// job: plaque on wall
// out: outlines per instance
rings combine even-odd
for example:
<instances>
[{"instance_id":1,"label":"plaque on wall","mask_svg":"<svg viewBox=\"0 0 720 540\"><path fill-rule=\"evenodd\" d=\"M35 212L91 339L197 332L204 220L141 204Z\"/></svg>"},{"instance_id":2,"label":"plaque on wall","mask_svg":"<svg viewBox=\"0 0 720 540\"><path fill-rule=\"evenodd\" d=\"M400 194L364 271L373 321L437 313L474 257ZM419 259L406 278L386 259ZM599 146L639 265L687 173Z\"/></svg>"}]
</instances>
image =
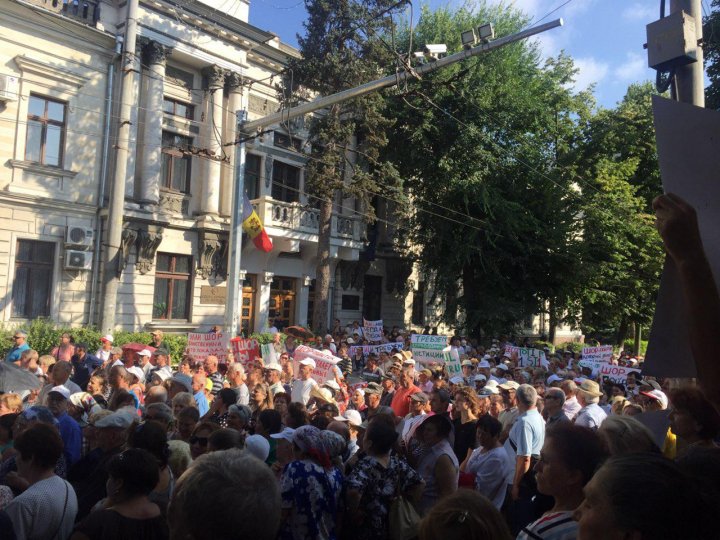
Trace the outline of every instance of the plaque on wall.
<instances>
[{"instance_id":1,"label":"plaque on wall","mask_svg":"<svg viewBox=\"0 0 720 540\"><path fill-rule=\"evenodd\" d=\"M227 287L223 286L201 286L200 293L200 304L224 305L226 301Z\"/></svg>"}]
</instances>

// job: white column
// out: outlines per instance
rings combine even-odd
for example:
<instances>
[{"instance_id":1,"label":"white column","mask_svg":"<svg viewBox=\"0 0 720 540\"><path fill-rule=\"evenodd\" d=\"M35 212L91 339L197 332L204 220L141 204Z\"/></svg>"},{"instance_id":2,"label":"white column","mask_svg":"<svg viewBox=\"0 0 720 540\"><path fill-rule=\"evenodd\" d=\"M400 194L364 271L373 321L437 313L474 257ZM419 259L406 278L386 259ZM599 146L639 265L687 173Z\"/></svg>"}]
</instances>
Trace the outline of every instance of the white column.
<instances>
[{"instance_id":1,"label":"white column","mask_svg":"<svg viewBox=\"0 0 720 540\"><path fill-rule=\"evenodd\" d=\"M240 75L233 72L226 75L226 81L228 96L227 109L225 112L224 141L228 142L236 140L237 126L236 111L242 108L242 79ZM220 215L225 216L230 216L232 208L232 187L235 176L237 164L235 161L236 147L233 145L224 147L228 162L222 166L221 181Z\"/></svg>"},{"instance_id":2,"label":"white column","mask_svg":"<svg viewBox=\"0 0 720 540\"><path fill-rule=\"evenodd\" d=\"M205 145L210 155L218 159L204 158L204 168L205 176L202 189L201 208L201 214L210 215L217 215L219 211L221 176L222 164L220 160L222 156L223 117L224 113L223 100L224 77L225 73L223 69L217 66L211 66L202 71L207 80L206 89L207 103L205 123Z\"/></svg>"},{"instance_id":3,"label":"white column","mask_svg":"<svg viewBox=\"0 0 720 540\"><path fill-rule=\"evenodd\" d=\"M295 319L300 326L307 327L308 322L307 318L309 298L309 289L312 279L310 276L302 276L297 297Z\"/></svg>"},{"instance_id":4,"label":"white column","mask_svg":"<svg viewBox=\"0 0 720 540\"><path fill-rule=\"evenodd\" d=\"M140 165L140 179L139 200L140 204L158 204L161 180L162 162L162 136L164 83L166 60L169 50L158 42L148 41L143 48L144 63L148 66L147 83L147 93L145 97L145 122L143 128L143 144L142 161Z\"/></svg>"},{"instance_id":5,"label":"white column","mask_svg":"<svg viewBox=\"0 0 720 540\"><path fill-rule=\"evenodd\" d=\"M269 304L271 293L271 286L274 276L274 272L262 272L258 274L258 293L256 306L255 327L255 332L260 332L268 327Z\"/></svg>"}]
</instances>

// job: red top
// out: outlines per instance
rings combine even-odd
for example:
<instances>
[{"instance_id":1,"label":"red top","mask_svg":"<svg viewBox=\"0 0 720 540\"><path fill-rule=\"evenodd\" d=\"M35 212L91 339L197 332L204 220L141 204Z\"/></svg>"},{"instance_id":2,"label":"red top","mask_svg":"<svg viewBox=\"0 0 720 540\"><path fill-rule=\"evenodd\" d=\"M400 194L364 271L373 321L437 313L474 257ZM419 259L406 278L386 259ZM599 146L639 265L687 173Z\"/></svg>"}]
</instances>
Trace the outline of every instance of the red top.
<instances>
[{"instance_id":1,"label":"red top","mask_svg":"<svg viewBox=\"0 0 720 540\"><path fill-rule=\"evenodd\" d=\"M413 385L407 388L402 387L398 387L395 391L393 398L391 402L391 406L396 416L403 417L409 414L409 406L408 397L421 391L417 386Z\"/></svg>"}]
</instances>

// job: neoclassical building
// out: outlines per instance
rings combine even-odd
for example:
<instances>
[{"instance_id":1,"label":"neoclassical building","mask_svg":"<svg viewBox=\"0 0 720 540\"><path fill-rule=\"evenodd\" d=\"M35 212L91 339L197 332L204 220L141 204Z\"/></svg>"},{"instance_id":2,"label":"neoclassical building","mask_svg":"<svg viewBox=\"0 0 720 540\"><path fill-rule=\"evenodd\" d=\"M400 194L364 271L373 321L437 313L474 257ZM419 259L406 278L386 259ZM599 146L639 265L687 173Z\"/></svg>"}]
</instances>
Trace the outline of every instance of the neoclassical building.
<instances>
[{"instance_id":1,"label":"neoclassical building","mask_svg":"<svg viewBox=\"0 0 720 540\"><path fill-rule=\"evenodd\" d=\"M241 0L140 1L129 138L119 139L120 66L119 55L126 26L127 2L118 0L5 0L0 11L0 320L13 326L41 316L69 325L99 324L102 298L102 257L107 235L107 215L118 147L129 151L115 327L130 330L155 328L183 332L222 324L227 284L227 256L232 186L236 174L235 145L238 109L247 109L250 120L278 111L277 75L298 52L268 32L248 24L249 1ZM275 245L267 255L246 243L242 255L242 326L245 331L260 330L275 318L282 324L308 324L312 311L319 213L305 191L303 146L307 135L302 118L277 125L247 143L246 190ZM338 200L332 223L332 274L330 319L384 318L388 325L406 326L426 322L420 280L408 282L412 266L393 250L393 229L383 222L368 228L354 199ZM393 212L382 199L376 204L380 218Z\"/></svg>"}]
</instances>

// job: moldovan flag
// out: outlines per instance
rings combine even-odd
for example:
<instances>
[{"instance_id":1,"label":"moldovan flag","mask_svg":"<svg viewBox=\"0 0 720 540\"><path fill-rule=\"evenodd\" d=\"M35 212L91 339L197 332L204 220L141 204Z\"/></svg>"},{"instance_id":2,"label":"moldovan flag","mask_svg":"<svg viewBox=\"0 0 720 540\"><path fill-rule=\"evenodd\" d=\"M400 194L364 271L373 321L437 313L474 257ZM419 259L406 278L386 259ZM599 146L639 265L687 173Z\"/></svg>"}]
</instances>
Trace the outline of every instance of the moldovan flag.
<instances>
[{"instance_id":1,"label":"moldovan flag","mask_svg":"<svg viewBox=\"0 0 720 540\"><path fill-rule=\"evenodd\" d=\"M253 208L246 194L244 194L243 209L243 216L242 229L249 237L257 248L265 252L271 252L273 245L272 241L267 234L259 217Z\"/></svg>"}]
</instances>

